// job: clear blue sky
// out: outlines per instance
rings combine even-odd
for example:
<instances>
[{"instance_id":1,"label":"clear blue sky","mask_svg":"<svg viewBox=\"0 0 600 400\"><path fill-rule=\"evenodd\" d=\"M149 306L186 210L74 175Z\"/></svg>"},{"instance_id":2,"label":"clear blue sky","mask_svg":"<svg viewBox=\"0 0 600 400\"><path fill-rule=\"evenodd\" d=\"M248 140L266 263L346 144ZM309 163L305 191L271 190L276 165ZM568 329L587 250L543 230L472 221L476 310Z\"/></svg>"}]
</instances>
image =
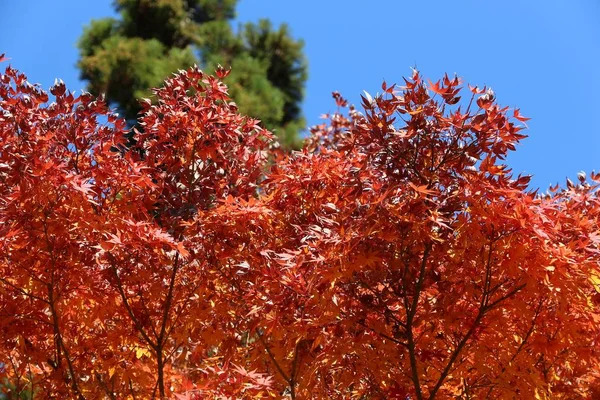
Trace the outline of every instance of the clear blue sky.
<instances>
[{"instance_id":1,"label":"clear blue sky","mask_svg":"<svg viewBox=\"0 0 600 400\"><path fill-rule=\"evenodd\" d=\"M413 65L434 81L445 72L456 73L472 84L492 86L501 104L520 108L525 116L532 117L527 132L530 136L508 160L515 171L533 174L532 186L544 189L551 183L563 182L566 176L574 177L578 171L600 169L600 41L600 2L596 0L456 0L420 0L416 1L394 0L365 1L353 0L240 0L237 19L242 22L270 18L275 24L287 23L296 37L304 39L310 66L310 73L303 110L310 125L319 123L319 115L335 109L330 94L335 89L357 104L361 91L378 92L382 79L399 83ZM85 24L91 19L114 14L110 0L0 0L0 53L7 52L13 66L25 72L31 81L49 87L57 76L62 78L73 91L83 88L85 84L78 80L76 42Z\"/></svg>"}]
</instances>

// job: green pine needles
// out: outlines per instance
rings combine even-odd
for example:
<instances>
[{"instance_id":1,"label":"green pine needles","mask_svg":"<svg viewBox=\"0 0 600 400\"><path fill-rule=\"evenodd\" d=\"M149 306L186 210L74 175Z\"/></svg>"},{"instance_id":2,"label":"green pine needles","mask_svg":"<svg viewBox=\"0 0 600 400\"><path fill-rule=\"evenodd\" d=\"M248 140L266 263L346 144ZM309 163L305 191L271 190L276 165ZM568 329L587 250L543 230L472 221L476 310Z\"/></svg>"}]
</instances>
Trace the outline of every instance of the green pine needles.
<instances>
[{"instance_id":1,"label":"green pine needles","mask_svg":"<svg viewBox=\"0 0 600 400\"><path fill-rule=\"evenodd\" d=\"M307 62L303 52L303 42L292 37L286 24L276 28L266 19L240 26L236 32L232 26L237 0L116 0L115 5L120 14L120 19L108 18L90 21L79 41L80 57L78 64L82 79L88 80L88 89L95 94L105 93L109 101L119 108L126 118L133 123L141 107L138 99L152 96L148 88L161 86L164 79L177 70L184 69L196 63L208 71L214 70L219 64L233 69L226 80L232 96L242 113L259 118L264 126L275 133L284 149L298 149L301 144L300 132L305 126L301 105L307 74Z\"/></svg>"}]
</instances>

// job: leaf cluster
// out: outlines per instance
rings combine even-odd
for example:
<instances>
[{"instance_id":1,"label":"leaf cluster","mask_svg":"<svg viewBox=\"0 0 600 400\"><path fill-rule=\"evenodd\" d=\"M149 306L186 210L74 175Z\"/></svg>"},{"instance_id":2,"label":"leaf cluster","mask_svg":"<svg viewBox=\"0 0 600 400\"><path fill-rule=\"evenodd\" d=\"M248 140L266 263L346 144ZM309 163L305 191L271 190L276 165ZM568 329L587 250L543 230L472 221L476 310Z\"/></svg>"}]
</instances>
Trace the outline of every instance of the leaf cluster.
<instances>
[{"instance_id":1,"label":"leaf cluster","mask_svg":"<svg viewBox=\"0 0 600 400\"><path fill-rule=\"evenodd\" d=\"M12 398L118 399L123 398L282 398L380 399L593 398L598 394L600 278L600 202L597 195L600 176L580 174L579 181L541 196L527 189L528 176L513 176L502 160L524 138L521 112L498 105L491 89L470 88L465 102L458 77L427 84L417 72L400 87L382 85L383 95L364 94L360 112L335 92L338 109L325 124L315 127L303 150L287 154L272 152L273 135L252 118L240 113L223 82L230 71L220 68L213 77L196 68L181 71L152 92L156 101L143 100L135 146L126 152L127 123L110 111L105 99L71 92L59 81L47 93L10 66L0 77L0 350L2 391Z\"/></svg>"}]
</instances>

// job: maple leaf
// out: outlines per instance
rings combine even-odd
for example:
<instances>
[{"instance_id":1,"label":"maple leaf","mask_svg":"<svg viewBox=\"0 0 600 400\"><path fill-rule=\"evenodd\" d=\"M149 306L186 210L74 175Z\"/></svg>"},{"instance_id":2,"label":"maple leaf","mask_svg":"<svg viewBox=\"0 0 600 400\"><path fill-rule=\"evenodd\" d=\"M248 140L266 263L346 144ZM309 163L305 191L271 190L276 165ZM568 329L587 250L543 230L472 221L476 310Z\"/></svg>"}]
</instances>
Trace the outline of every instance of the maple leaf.
<instances>
[{"instance_id":1,"label":"maple leaf","mask_svg":"<svg viewBox=\"0 0 600 400\"><path fill-rule=\"evenodd\" d=\"M424 197L436 194L436 191L427 188L427 185L423 185L417 186L411 182L409 182L409 186L421 196Z\"/></svg>"},{"instance_id":2,"label":"maple leaf","mask_svg":"<svg viewBox=\"0 0 600 400\"><path fill-rule=\"evenodd\" d=\"M525 117L520 114L520 110L519 109L515 109L513 115L513 117L522 122L525 122L531 119L532 118L529 118Z\"/></svg>"},{"instance_id":3,"label":"maple leaf","mask_svg":"<svg viewBox=\"0 0 600 400\"><path fill-rule=\"evenodd\" d=\"M447 89L445 88L440 87L440 81L438 80L437 82L433 83L429 80L429 84L430 88L433 92L437 94L444 95L447 93Z\"/></svg>"},{"instance_id":4,"label":"maple leaf","mask_svg":"<svg viewBox=\"0 0 600 400\"><path fill-rule=\"evenodd\" d=\"M78 191L82 193L86 196L90 196L88 195L93 191L91 190L93 186L91 183L87 182L83 182L79 183L74 180L71 183L74 188Z\"/></svg>"},{"instance_id":5,"label":"maple leaf","mask_svg":"<svg viewBox=\"0 0 600 400\"><path fill-rule=\"evenodd\" d=\"M175 396L177 400L192 400L192 394L191 392L187 392L183 394L174 393L174 397Z\"/></svg>"}]
</instances>

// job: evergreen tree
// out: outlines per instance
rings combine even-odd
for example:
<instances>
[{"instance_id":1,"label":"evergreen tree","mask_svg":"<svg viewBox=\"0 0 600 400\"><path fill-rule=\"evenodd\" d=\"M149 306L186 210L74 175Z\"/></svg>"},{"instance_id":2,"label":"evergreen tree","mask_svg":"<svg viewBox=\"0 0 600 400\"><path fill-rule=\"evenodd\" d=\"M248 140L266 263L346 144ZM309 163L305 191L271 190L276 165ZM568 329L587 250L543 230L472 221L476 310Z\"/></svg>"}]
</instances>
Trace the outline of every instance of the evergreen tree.
<instances>
[{"instance_id":1,"label":"evergreen tree","mask_svg":"<svg viewBox=\"0 0 600 400\"><path fill-rule=\"evenodd\" d=\"M233 98L242 112L262 120L263 124L277 135L283 148L298 148L300 144L299 132L305 124L300 105L307 76L307 64L303 52L303 42L292 38L286 24L275 29L268 20L260 20L257 24L249 23L234 31L230 22L235 16L236 0L115 0L115 6L120 14L120 19L108 18L90 21L79 41L81 77L89 82L88 89L95 93L106 93L107 99L118 107L128 120L133 121L141 108L138 99L151 96L148 88L159 86L171 73L197 63L210 72L219 64L233 69L226 80Z\"/></svg>"}]
</instances>

